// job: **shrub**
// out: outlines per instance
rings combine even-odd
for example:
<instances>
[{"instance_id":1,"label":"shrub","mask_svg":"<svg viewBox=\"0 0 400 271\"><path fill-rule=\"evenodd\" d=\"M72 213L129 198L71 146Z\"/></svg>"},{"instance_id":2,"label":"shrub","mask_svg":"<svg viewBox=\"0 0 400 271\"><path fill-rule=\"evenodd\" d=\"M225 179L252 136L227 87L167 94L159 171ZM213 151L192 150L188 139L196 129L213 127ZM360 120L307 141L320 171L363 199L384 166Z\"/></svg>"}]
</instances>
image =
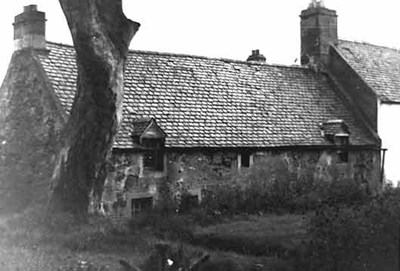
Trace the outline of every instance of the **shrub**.
<instances>
[{"instance_id":1,"label":"shrub","mask_svg":"<svg viewBox=\"0 0 400 271\"><path fill-rule=\"evenodd\" d=\"M248 175L246 180L239 182L225 183L213 186L203 190L203 197L201 205L209 214L215 214L231 215L241 213L246 213L253 214L261 212L305 212L318 209L321 205L348 205L357 204L368 201L369 197L366 191L352 180L344 179L337 179L330 183L324 183L318 182L313 179L297 179L292 176L288 175L286 179L262 178Z\"/></svg>"},{"instance_id":2,"label":"shrub","mask_svg":"<svg viewBox=\"0 0 400 271\"><path fill-rule=\"evenodd\" d=\"M389 189L368 203L349 206L325 206L316 212L315 216L310 221L309 231L312 237L306 255L302 255L302 260L298 259L298 266L302 266L302 270L390 270L394 270L397 265L396 260L398 256L398 252L400 216L400 189Z\"/></svg>"}]
</instances>

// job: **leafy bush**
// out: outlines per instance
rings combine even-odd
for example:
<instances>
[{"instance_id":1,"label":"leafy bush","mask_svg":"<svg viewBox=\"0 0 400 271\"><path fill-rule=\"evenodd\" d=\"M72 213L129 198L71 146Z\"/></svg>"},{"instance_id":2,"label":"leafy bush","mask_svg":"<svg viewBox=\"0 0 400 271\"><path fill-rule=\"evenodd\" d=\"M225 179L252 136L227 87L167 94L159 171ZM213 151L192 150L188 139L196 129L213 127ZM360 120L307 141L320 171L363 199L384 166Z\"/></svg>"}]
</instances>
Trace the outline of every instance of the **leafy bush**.
<instances>
[{"instance_id":1,"label":"leafy bush","mask_svg":"<svg viewBox=\"0 0 400 271\"><path fill-rule=\"evenodd\" d=\"M299 257L297 265L302 267L300 270L395 270L398 265L397 261L399 248L400 202L400 189L389 189L381 195L366 204L361 204L349 206L325 206L316 212L315 216L311 219L309 229L312 239L305 254Z\"/></svg>"},{"instance_id":2,"label":"leafy bush","mask_svg":"<svg viewBox=\"0 0 400 271\"><path fill-rule=\"evenodd\" d=\"M210 213L215 215L220 214L231 215L239 213L246 213L253 214L261 212L305 212L318 209L321 205L339 205L344 204L348 205L362 203L369 199L368 193L361 187L352 180L346 180L338 179L330 183L319 183L311 179L302 179L298 180L290 177L286 179L269 179L265 178L255 179L248 179L240 183L225 183L210 187L203 190L203 198L201 206Z\"/></svg>"}]
</instances>

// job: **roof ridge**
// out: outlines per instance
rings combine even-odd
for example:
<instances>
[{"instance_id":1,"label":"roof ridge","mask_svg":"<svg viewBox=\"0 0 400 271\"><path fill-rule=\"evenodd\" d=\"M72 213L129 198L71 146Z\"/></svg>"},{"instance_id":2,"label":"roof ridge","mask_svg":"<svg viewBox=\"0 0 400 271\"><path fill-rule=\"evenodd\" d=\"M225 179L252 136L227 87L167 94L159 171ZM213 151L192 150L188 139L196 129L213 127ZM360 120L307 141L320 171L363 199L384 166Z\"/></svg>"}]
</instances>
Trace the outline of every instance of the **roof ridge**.
<instances>
[{"instance_id":1,"label":"roof ridge","mask_svg":"<svg viewBox=\"0 0 400 271\"><path fill-rule=\"evenodd\" d=\"M57 42L47 41L46 39L46 43L52 44L55 45L63 46L73 48L75 47L73 45Z\"/></svg>"},{"instance_id":2,"label":"roof ridge","mask_svg":"<svg viewBox=\"0 0 400 271\"><path fill-rule=\"evenodd\" d=\"M169 56L184 57L200 59L212 60L216 60L225 62L232 63L244 64L253 66L272 66L286 68L293 68L308 69L310 68L298 65L288 65L276 63L264 63L254 62L243 60L224 58L202 56L189 54L180 53L162 52L143 50L129 50L130 53L136 53L154 55L160 55Z\"/></svg>"},{"instance_id":3,"label":"roof ridge","mask_svg":"<svg viewBox=\"0 0 400 271\"><path fill-rule=\"evenodd\" d=\"M339 42L345 42L356 43L360 44L367 45L375 47L379 47L381 48L388 49L396 51L399 51L400 53L400 48L392 47L381 45L373 44L369 42L361 41L354 41L342 39L339 39Z\"/></svg>"},{"instance_id":4,"label":"roof ridge","mask_svg":"<svg viewBox=\"0 0 400 271\"><path fill-rule=\"evenodd\" d=\"M309 70L309 68L304 66L298 65L288 65L276 63L265 63L253 62L244 60L240 60L225 58L211 57L203 56L188 54L181 53L161 52L145 50L131 50L130 48L129 53L145 54L150 55L170 56L177 57L185 57L197 59L214 60L230 63L245 64L251 66L264 66L284 68L297 68L302 69ZM53 45L74 48L74 46L72 45L62 43L47 41L46 42Z\"/></svg>"}]
</instances>

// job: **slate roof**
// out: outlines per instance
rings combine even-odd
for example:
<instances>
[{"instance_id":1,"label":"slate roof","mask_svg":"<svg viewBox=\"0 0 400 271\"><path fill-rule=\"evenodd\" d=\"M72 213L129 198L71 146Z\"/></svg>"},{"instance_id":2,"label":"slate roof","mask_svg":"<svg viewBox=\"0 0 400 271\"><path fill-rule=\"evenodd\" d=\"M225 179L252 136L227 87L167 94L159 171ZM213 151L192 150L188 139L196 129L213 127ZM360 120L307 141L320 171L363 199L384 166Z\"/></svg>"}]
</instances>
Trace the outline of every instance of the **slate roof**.
<instances>
[{"instance_id":1,"label":"slate roof","mask_svg":"<svg viewBox=\"0 0 400 271\"><path fill-rule=\"evenodd\" d=\"M361 76L377 95L382 102L400 102L400 50L391 48L374 45L366 43L355 42L340 40L337 47L341 53L356 72Z\"/></svg>"},{"instance_id":2,"label":"slate roof","mask_svg":"<svg viewBox=\"0 0 400 271\"><path fill-rule=\"evenodd\" d=\"M125 77L123 120L114 147L119 148L133 148L132 135L138 128L133 127L133 119L154 117L161 128L167 135L165 147L265 147L330 145L321 135L319 124L332 119L343 119L348 126L351 134L350 141L352 145L377 145L376 141L368 131L354 117L352 113L336 95L325 75L319 75L306 68L262 64L258 63L163 53L136 51L130 51L127 62ZM76 74L75 55L73 47L54 43L48 43L49 55L39 55L39 59L64 109L69 112L74 98Z\"/></svg>"}]
</instances>

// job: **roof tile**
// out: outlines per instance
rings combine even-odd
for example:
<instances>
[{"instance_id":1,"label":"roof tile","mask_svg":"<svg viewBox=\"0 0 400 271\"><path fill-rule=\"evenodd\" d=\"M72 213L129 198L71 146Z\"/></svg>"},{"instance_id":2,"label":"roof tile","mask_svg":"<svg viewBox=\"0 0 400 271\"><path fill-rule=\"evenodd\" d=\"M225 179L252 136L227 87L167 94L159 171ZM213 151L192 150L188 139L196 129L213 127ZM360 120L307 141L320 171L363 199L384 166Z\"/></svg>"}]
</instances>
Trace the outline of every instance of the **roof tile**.
<instances>
[{"instance_id":1,"label":"roof tile","mask_svg":"<svg viewBox=\"0 0 400 271\"><path fill-rule=\"evenodd\" d=\"M400 50L391 48L374 45L366 43L355 42L340 40L340 41L337 47L341 53L346 59L351 66L366 82L383 102L400 102Z\"/></svg>"},{"instance_id":2,"label":"roof tile","mask_svg":"<svg viewBox=\"0 0 400 271\"><path fill-rule=\"evenodd\" d=\"M155 118L159 127L167 134L165 145L171 147L267 147L302 145L323 145L330 144L321 136L319 124L332 119L343 119L351 131L350 142L355 145L375 144L373 137L354 117L352 113L336 95L324 74L317 75L306 68L271 65L229 60L151 52L130 51L128 56L125 77L123 120L114 146L120 148L133 148L132 135L141 127L134 127L133 120L144 118ZM59 99L66 112L70 111L75 93L76 75L75 52L73 47L54 43L48 43L49 54L38 56Z\"/></svg>"}]
</instances>

